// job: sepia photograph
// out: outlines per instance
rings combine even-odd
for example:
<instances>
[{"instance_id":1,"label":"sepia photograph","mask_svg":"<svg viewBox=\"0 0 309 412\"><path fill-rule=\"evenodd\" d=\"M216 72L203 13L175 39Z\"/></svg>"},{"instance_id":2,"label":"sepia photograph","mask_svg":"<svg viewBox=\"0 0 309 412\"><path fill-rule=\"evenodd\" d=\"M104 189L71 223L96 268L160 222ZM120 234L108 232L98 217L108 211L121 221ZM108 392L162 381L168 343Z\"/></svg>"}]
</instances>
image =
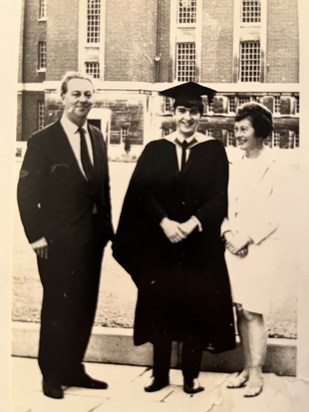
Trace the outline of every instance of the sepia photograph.
<instances>
[{"instance_id":1,"label":"sepia photograph","mask_svg":"<svg viewBox=\"0 0 309 412\"><path fill-rule=\"evenodd\" d=\"M3 276L1 299L1 342L0 407L6 412L99 412L103 411L236 412L249 411L306 412L309 399L308 302L308 174L309 170L306 115L309 108L307 30L308 5L305 0L15 0L7 4L2 0L1 53L3 57L1 114L5 132L1 163L1 272Z\"/></svg>"}]
</instances>

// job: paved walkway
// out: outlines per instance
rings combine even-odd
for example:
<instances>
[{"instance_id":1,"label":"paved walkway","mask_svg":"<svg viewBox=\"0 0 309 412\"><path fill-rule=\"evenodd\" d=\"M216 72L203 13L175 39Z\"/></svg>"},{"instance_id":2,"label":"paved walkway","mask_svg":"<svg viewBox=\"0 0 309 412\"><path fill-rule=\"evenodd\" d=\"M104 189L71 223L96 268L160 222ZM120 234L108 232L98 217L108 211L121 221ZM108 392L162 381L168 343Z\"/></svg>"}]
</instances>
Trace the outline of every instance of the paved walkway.
<instances>
[{"instance_id":1,"label":"paved walkway","mask_svg":"<svg viewBox=\"0 0 309 412\"><path fill-rule=\"evenodd\" d=\"M41 376L35 359L12 357L12 400L10 412L161 412L269 412L304 412L309 410L309 384L292 377L279 377L273 374L265 374L265 383L263 392L259 397L247 399L243 397L243 389L233 390L225 389L228 374L204 372L200 373L199 382L207 388L204 392L191 396L182 391L182 377L180 370L171 370L171 385L158 392L149 394L142 389L150 380L151 372L148 368L109 364L87 363L86 368L88 373L94 377L109 381L109 390L93 390L78 388L66 388L65 393L65 398L61 400L56 400L45 397L41 391Z\"/></svg>"}]
</instances>

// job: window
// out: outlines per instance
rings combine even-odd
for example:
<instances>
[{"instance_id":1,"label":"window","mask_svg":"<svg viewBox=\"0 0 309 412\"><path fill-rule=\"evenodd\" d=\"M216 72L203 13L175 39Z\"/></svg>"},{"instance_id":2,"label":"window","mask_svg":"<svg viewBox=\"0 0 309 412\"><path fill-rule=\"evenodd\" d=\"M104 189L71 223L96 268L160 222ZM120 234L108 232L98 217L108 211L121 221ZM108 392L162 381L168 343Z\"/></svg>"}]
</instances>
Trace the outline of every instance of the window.
<instances>
[{"instance_id":1,"label":"window","mask_svg":"<svg viewBox=\"0 0 309 412\"><path fill-rule=\"evenodd\" d=\"M99 79L100 77L100 67L99 62L86 62L85 65L86 73L94 78Z\"/></svg>"},{"instance_id":2,"label":"window","mask_svg":"<svg viewBox=\"0 0 309 412\"><path fill-rule=\"evenodd\" d=\"M298 114L299 114L299 96L296 96L295 99L295 113Z\"/></svg>"},{"instance_id":3,"label":"window","mask_svg":"<svg viewBox=\"0 0 309 412\"><path fill-rule=\"evenodd\" d=\"M47 0L39 0L39 19L45 19L47 15Z\"/></svg>"},{"instance_id":4,"label":"window","mask_svg":"<svg viewBox=\"0 0 309 412\"><path fill-rule=\"evenodd\" d=\"M280 113L281 101L280 96L274 96L274 113L278 113L276 114Z\"/></svg>"},{"instance_id":5,"label":"window","mask_svg":"<svg viewBox=\"0 0 309 412\"><path fill-rule=\"evenodd\" d=\"M207 104L207 113L213 113L214 109L213 100L211 102Z\"/></svg>"},{"instance_id":6,"label":"window","mask_svg":"<svg viewBox=\"0 0 309 412\"><path fill-rule=\"evenodd\" d=\"M234 130L228 130L227 137L227 146L231 146L236 147L236 140Z\"/></svg>"},{"instance_id":7,"label":"window","mask_svg":"<svg viewBox=\"0 0 309 412\"><path fill-rule=\"evenodd\" d=\"M87 43L99 43L100 41L100 31L101 9L101 0L88 0L87 5Z\"/></svg>"},{"instance_id":8,"label":"window","mask_svg":"<svg viewBox=\"0 0 309 412\"><path fill-rule=\"evenodd\" d=\"M239 96L238 100L238 104L239 106L250 101L250 96Z\"/></svg>"},{"instance_id":9,"label":"window","mask_svg":"<svg viewBox=\"0 0 309 412\"><path fill-rule=\"evenodd\" d=\"M195 23L196 23L196 0L178 0L178 19L177 17L178 23L186 24Z\"/></svg>"},{"instance_id":10,"label":"window","mask_svg":"<svg viewBox=\"0 0 309 412\"><path fill-rule=\"evenodd\" d=\"M260 41L249 41L241 43L240 58L240 81L245 82L260 82Z\"/></svg>"},{"instance_id":11,"label":"window","mask_svg":"<svg viewBox=\"0 0 309 412\"><path fill-rule=\"evenodd\" d=\"M228 111L231 113L235 113L236 111L236 97L234 96L230 96L228 99Z\"/></svg>"},{"instance_id":12,"label":"window","mask_svg":"<svg viewBox=\"0 0 309 412\"><path fill-rule=\"evenodd\" d=\"M206 129L205 134L205 135L210 137L214 137L214 133L213 129Z\"/></svg>"},{"instance_id":13,"label":"window","mask_svg":"<svg viewBox=\"0 0 309 412\"><path fill-rule=\"evenodd\" d=\"M38 127L39 130L45 127L45 105L44 101L38 101L37 111Z\"/></svg>"},{"instance_id":14,"label":"window","mask_svg":"<svg viewBox=\"0 0 309 412\"><path fill-rule=\"evenodd\" d=\"M125 142L128 138L128 127L121 127L120 134L122 143L123 142Z\"/></svg>"},{"instance_id":15,"label":"window","mask_svg":"<svg viewBox=\"0 0 309 412\"><path fill-rule=\"evenodd\" d=\"M47 55L46 50L46 41L40 41L38 47L38 69L41 70L46 70L46 59Z\"/></svg>"},{"instance_id":16,"label":"window","mask_svg":"<svg viewBox=\"0 0 309 412\"><path fill-rule=\"evenodd\" d=\"M299 148L299 133L296 133L295 136L295 147L298 148Z\"/></svg>"},{"instance_id":17,"label":"window","mask_svg":"<svg viewBox=\"0 0 309 412\"><path fill-rule=\"evenodd\" d=\"M279 148L280 146L280 132L278 131L273 131L273 142L272 147L276 147Z\"/></svg>"},{"instance_id":18,"label":"window","mask_svg":"<svg viewBox=\"0 0 309 412\"><path fill-rule=\"evenodd\" d=\"M171 100L169 97L164 97L163 108L163 112L170 112L172 111L172 107Z\"/></svg>"},{"instance_id":19,"label":"window","mask_svg":"<svg viewBox=\"0 0 309 412\"><path fill-rule=\"evenodd\" d=\"M257 23L261 22L261 5L260 0L243 0L242 3L242 22L245 23Z\"/></svg>"},{"instance_id":20,"label":"window","mask_svg":"<svg viewBox=\"0 0 309 412\"><path fill-rule=\"evenodd\" d=\"M176 70L176 79L179 81L195 81L196 57L196 52L195 43L177 43Z\"/></svg>"}]
</instances>

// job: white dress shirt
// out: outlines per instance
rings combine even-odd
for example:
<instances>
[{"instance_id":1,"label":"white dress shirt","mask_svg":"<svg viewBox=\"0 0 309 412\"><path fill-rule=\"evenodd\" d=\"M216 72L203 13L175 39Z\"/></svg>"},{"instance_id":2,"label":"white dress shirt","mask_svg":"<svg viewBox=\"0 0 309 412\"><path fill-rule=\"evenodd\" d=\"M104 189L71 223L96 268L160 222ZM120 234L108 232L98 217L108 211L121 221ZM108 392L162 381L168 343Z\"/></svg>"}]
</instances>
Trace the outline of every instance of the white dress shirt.
<instances>
[{"instance_id":1,"label":"white dress shirt","mask_svg":"<svg viewBox=\"0 0 309 412\"><path fill-rule=\"evenodd\" d=\"M60 121L63 128L65 132L71 146L74 154L76 158L81 171L86 178L86 176L82 166L80 151L80 135L78 129L80 128L76 124L72 123L66 116L62 116ZM90 159L93 165L93 153L91 141L88 131L87 122L82 127L84 131L89 154L90 155Z\"/></svg>"}]
</instances>

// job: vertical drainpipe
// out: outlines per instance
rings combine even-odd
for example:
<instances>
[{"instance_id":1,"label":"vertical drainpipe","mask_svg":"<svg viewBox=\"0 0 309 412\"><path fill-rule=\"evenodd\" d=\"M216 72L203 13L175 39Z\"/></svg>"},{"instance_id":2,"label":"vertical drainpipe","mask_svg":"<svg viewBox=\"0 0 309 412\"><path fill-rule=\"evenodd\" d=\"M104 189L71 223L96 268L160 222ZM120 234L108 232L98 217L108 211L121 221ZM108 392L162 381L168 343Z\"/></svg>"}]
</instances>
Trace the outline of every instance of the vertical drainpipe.
<instances>
[{"instance_id":1,"label":"vertical drainpipe","mask_svg":"<svg viewBox=\"0 0 309 412\"><path fill-rule=\"evenodd\" d=\"M156 54L154 58L155 64L155 82L159 82L160 80L160 66L161 54L160 50L161 34L161 0L157 0L157 15L156 36Z\"/></svg>"}]
</instances>

